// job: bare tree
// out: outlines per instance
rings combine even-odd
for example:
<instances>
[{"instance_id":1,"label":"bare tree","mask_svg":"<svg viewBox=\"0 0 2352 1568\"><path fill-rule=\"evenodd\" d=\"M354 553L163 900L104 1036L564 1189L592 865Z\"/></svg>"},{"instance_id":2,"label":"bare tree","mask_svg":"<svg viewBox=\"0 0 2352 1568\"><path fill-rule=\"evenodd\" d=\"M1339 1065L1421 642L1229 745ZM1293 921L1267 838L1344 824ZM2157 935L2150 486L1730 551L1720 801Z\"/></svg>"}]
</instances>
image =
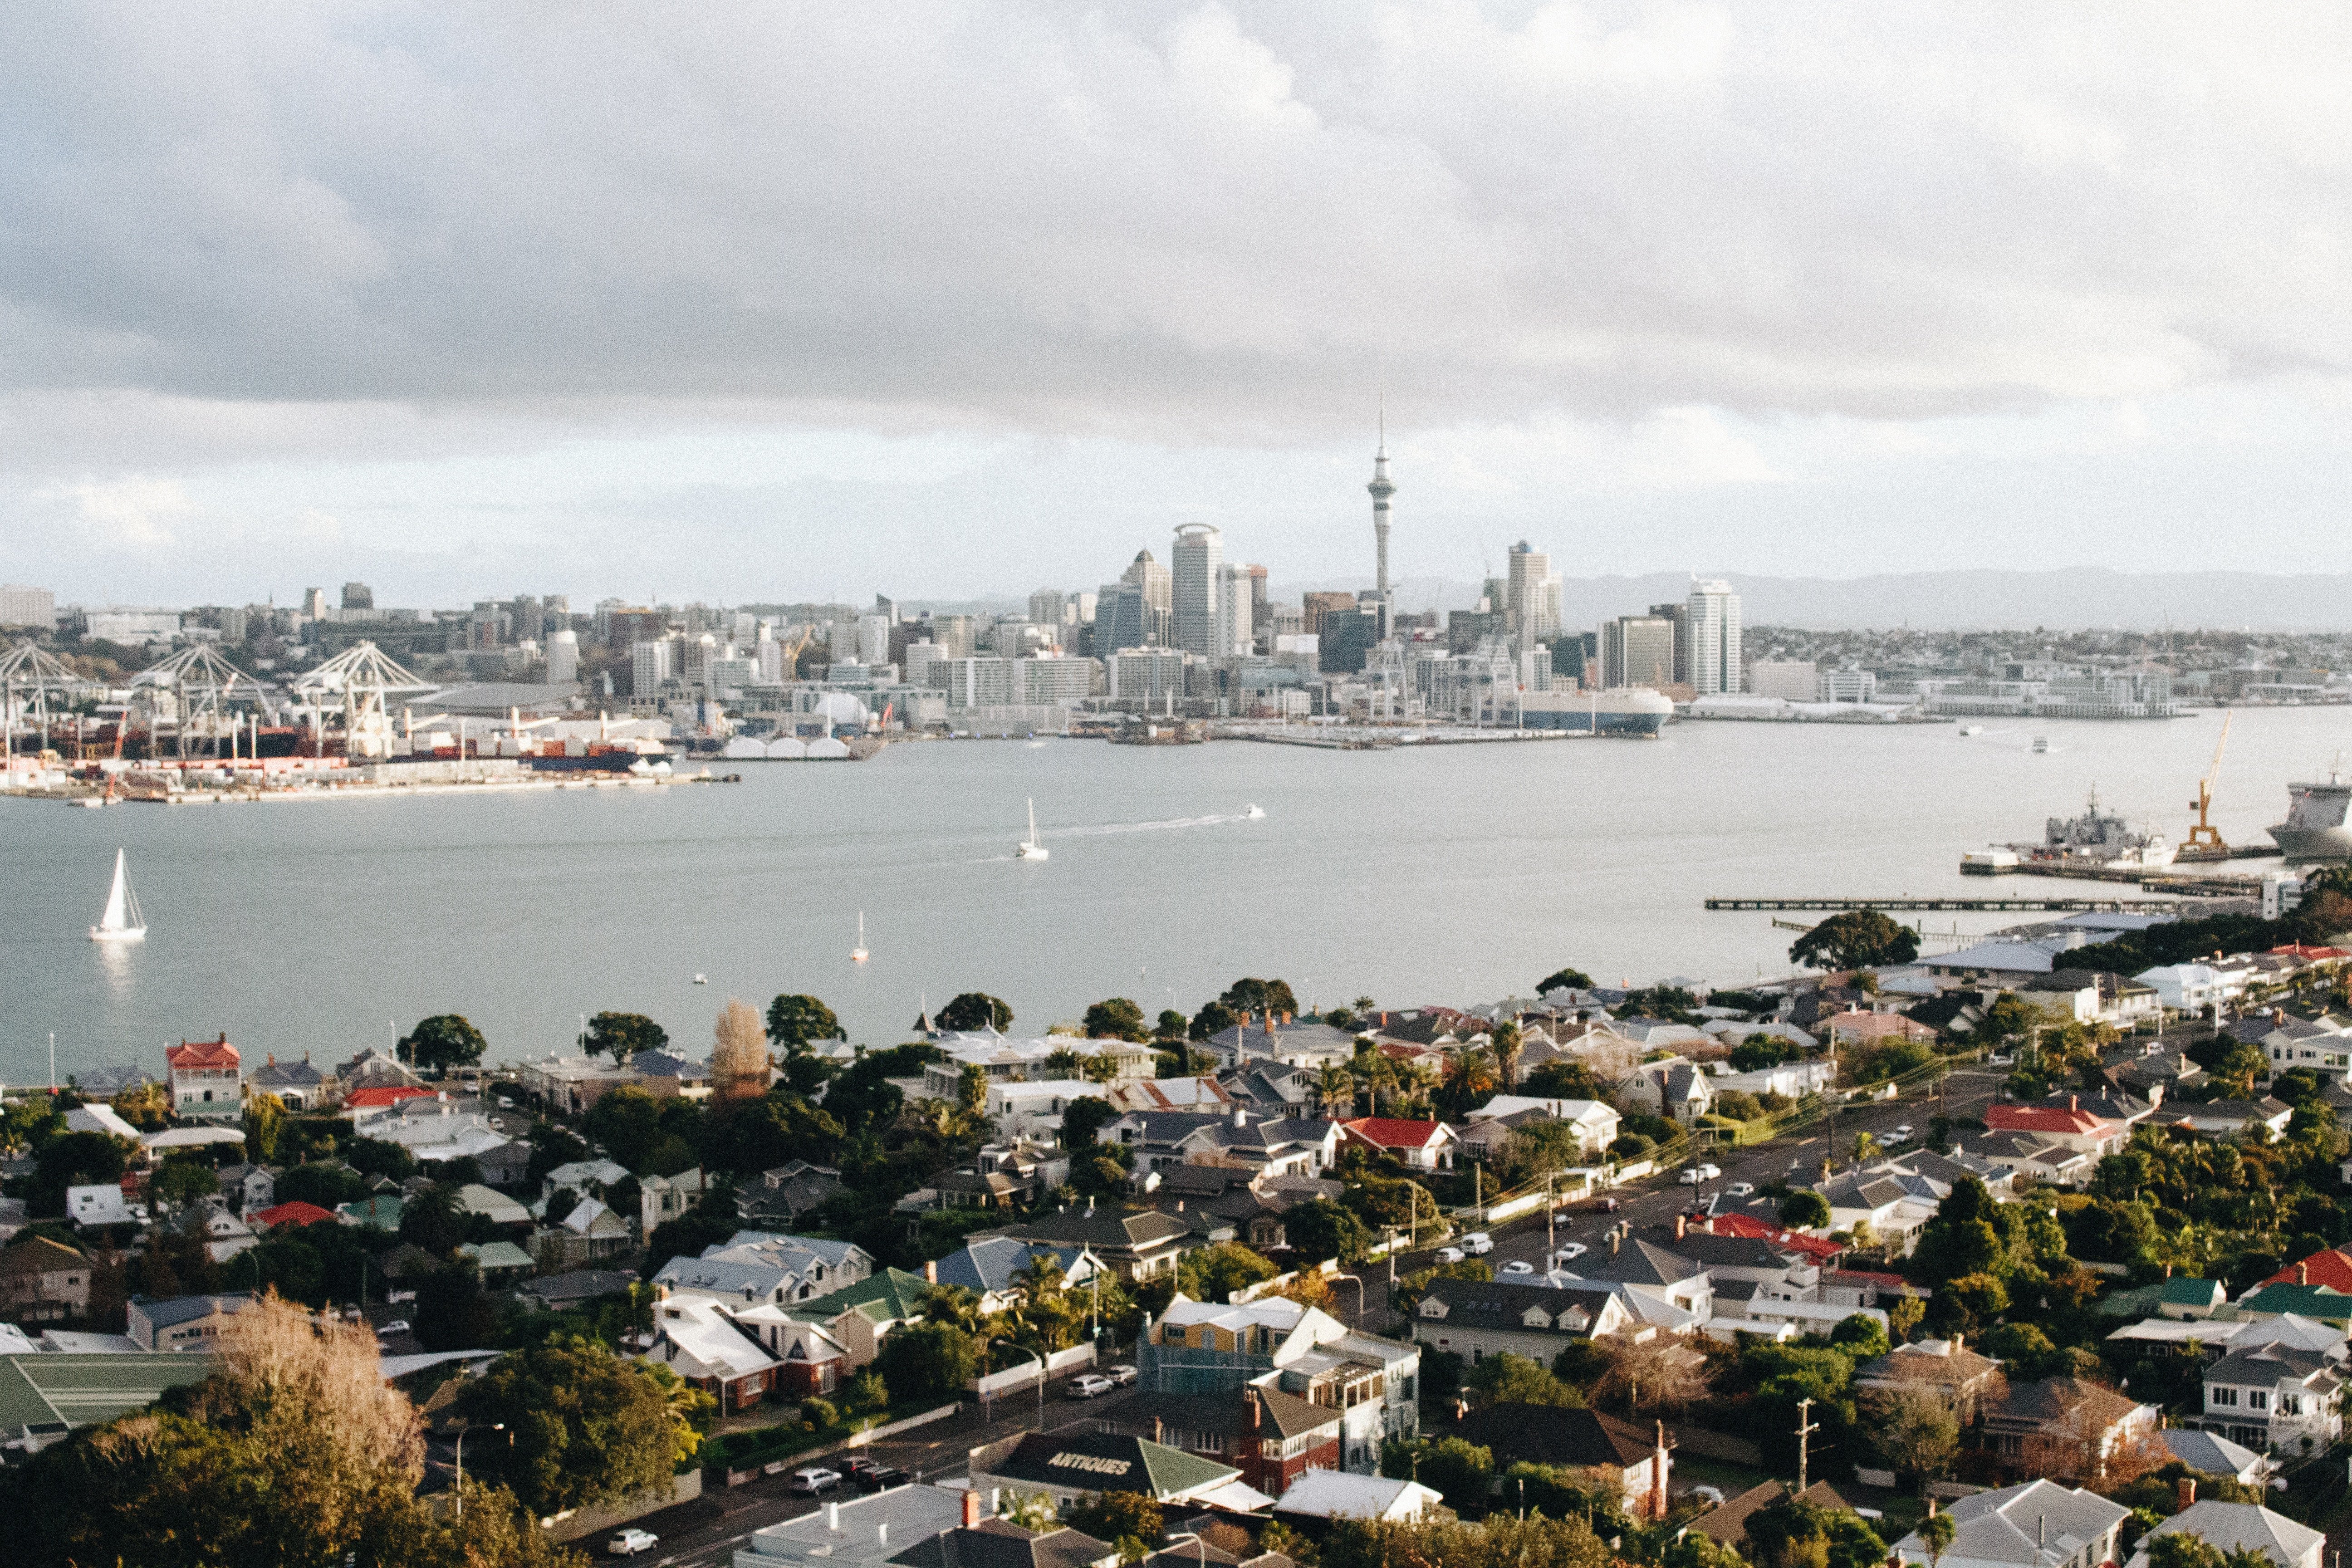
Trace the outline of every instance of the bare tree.
<instances>
[{"instance_id":1,"label":"bare tree","mask_svg":"<svg viewBox=\"0 0 2352 1568\"><path fill-rule=\"evenodd\" d=\"M1891 1468L1922 1476L1940 1476L1947 1473L1958 1448L1959 1423L1946 1401L1923 1392L1903 1390L1874 1393L1864 1402L1874 1446Z\"/></svg>"},{"instance_id":2,"label":"bare tree","mask_svg":"<svg viewBox=\"0 0 2352 1568\"><path fill-rule=\"evenodd\" d=\"M771 1070L764 1027L759 1015L744 1002L730 998L718 1016L709 1072L716 1098L724 1102L753 1098L765 1091Z\"/></svg>"},{"instance_id":3,"label":"bare tree","mask_svg":"<svg viewBox=\"0 0 2352 1568\"><path fill-rule=\"evenodd\" d=\"M1677 1409L1706 1394L1705 1357L1669 1335L1656 1334L1642 1342L1610 1334L1595 1341L1607 1361L1592 1389L1596 1399L1624 1398L1629 1410Z\"/></svg>"}]
</instances>

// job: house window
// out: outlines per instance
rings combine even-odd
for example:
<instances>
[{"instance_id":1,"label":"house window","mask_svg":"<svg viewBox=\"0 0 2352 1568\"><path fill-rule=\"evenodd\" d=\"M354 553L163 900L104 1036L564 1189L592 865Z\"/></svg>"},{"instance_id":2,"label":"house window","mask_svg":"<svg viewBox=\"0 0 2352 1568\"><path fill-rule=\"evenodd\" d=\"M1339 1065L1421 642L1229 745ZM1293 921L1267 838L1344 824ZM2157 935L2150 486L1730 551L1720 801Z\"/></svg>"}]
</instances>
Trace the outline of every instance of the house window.
<instances>
[{"instance_id":1,"label":"house window","mask_svg":"<svg viewBox=\"0 0 2352 1568\"><path fill-rule=\"evenodd\" d=\"M2210 1405L2214 1407L2235 1407L2238 1404L2238 1390L2232 1387L2215 1387L2209 1390Z\"/></svg>"},{"instance_id":2,"label":"house window","mask_svg":"<svg viewBox=\"0 0 2352 1568\"><path fill-rule=\"evenodd\" d=\"M2290 1416L2299 1416L2302 1413L2302 1405L2300 1396L2294 1394L2282 1394L2279 1398L2277 1409L2278 1414Z\"/></svg>"},{"instance_id":3,"label":"house window","mask_svg":"<svg viewBox=\"0 0 2352 1568\"><path fill-rule=\"evenodd\" d=\"M2248 1391L2246 1403L2249 1409L2259 1411L2268 1408L2269 1397L2267 1391L2260 1390Z\"/></svg>"}]
</instances>

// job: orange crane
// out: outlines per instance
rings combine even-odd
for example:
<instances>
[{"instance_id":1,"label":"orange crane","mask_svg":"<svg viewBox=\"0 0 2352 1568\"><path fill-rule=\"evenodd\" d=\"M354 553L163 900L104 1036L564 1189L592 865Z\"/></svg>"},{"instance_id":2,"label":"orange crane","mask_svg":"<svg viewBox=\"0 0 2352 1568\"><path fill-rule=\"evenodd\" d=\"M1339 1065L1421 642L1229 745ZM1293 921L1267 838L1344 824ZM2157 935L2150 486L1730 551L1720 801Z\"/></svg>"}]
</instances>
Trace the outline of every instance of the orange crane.
<instances>
[{"instance_id":1,"label":"orange crane","mask_svg":"<svg viewBox=\"0 0 2352 1568\"><path fill-rule=\"evenodd\" d=\"M2200 781L2196 798L2190 804L2198 814L2198 821L2189 831L2183 848L2196 858L2222 858L2228 856L2228 847L2210 822L2210 809L2213 785L2216 780L2234 714L2226 712L2224 722L2208 773Z\"/></svg>"}]
</instances>

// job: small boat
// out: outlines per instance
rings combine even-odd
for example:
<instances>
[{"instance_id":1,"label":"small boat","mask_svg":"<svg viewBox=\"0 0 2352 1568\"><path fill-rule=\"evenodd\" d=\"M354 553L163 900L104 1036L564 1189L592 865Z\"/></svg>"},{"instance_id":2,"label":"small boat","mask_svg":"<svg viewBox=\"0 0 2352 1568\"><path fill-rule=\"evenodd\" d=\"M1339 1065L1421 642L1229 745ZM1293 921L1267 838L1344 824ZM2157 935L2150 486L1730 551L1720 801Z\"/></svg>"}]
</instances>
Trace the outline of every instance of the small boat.
<instances>
[{"instance_id":1,"label":"small boat","mask_svg":"<svg viewBox=\"0 0 2352 1568\"><path fill-rule=\"evenodd\" d=\"M868 961L869 954L865 943L864 931L864 917L861 910L858 916L858 938L850 956L853 963L864 963Z\"/></svg>"},{"instance_id":2,"label":"small boat","mask_svg":"<svg viewBox=\"0 0 2352 1568\"><path fill-rule=\"evenodd\" d=\"M142 942L147 932L143 916L128 879L125 852L119 848L110 895L100 922L89 929L89 938L95 942Z\"/></svg>"},{"instance_id":3,"label":"small boat","mask_svg":"<svg viewBox=\"0 0 2352 1568\"><path fill-rule=\"evenodd\" d=\"M1033 798L1028 803L1029 829L1027 837L1016 846L1016 858L1026 860L1043 860L1050 858L1048 849L1043 846L1036 829Z\"/></svg>"},{"instance_id":4,"label":"small boat","mask_svg":"<svg viewBox=\"0 0 2352 1568\"><path fill-rule=\"evenodd\" d=\"M692 983L697 985L704 985L708 984L706 974L698 972L693 977Z\"/></svg>"},{"instance_id":5,"label":"small boat","mask_svg":"<svg viewBox=\"0 0 2352 1568\"><path fill-rule=\"evenodd\" d=\"M1982 725L1964 724L1959 727L1957 732L1961 738L1968 738L1979 735L1984 732Z\"/></svg>"},{"instance_id":6,"label":"small boat","mask_svg":"<svg viewBox=\"0 0 2352 1568\"><path fill-rule=\"evenodd\" d=\"M2047 754L2051 749L2047 736L2035 736L2032 742L2032 750L2034 754Z\"/></svg>"},{"instance_id":7,"label":"small boat","mask_svg":"<svg viewBox=\"0 0 2352 1568\"><path fill-rule=\"evenodd\" d=\"M1262 807L1253 803L1245 806L1243 816L1244 819L1251 820L1263 819L1266 815Z\"/></svg>"}]
</instances>

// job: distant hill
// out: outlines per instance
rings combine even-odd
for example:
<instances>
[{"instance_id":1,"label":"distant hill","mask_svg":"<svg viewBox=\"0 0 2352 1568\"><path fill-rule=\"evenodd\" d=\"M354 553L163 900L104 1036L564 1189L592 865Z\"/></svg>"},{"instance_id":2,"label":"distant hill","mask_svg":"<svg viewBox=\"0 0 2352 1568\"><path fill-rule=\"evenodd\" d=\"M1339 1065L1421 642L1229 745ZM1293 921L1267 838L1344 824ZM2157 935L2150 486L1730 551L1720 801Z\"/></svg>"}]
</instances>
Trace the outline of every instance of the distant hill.
<instances>
[{"instance_id":1,"label":"distant hill","mask_svg":"<svg viewBox=\"0 0 2352 1568\"><path fill-rule=\"evenodd\" d=\"M2135 574L2084 567L2043 571L1983 570L1881 574L1845 579L1720 574L1740 591L1745 622L1822 629L1881 628L1906 625L1922 629L2074 629L2099 627L2336 631L2352 629L2352 574L2294 575L2229 572ZM1680 572L1632 576L1566 577L1562 585L1563 622L1571 628L1588 628L1605 619L1686 596L1690 578ZM1435 578L1408 578L1398 582L1399 605L1405 610L1468 608L1476 602L1478 584ZM1304 589L1355 590L1370 586L1369 578L1300 584L1276 584L1276 596L1292 597Z\"/></svg>"}]
</instances>

